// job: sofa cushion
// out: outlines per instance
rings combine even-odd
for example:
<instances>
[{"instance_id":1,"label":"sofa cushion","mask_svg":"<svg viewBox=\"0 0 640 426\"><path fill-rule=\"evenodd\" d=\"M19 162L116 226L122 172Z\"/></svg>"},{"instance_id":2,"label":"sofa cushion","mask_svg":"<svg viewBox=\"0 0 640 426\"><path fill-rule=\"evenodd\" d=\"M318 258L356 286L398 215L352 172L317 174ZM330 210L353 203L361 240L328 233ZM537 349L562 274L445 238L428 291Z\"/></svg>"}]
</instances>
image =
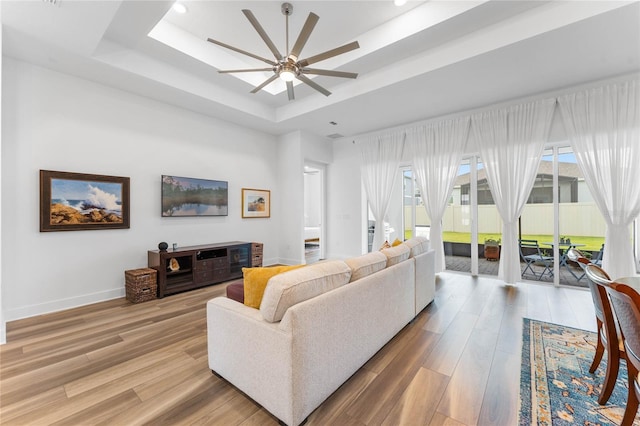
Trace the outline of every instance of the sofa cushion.
<instances>
[{"instance_id":1,"label":"sofa cushion","mask_svg":"<svg viewBox=\"0 0 640 426\"><path fill-rule=\"evenodd\" d=\"M411 252L410 248L405 244L403 243L397 246L385 249L381 251L387 258L387 267L392 266L401 262L409 258Z\"/></svg>"},{"instance_id":2,"label":"sofa cushion","mask_svg":"<svg viewBox=\"0 0 640 426\"><path fill-rule=\"evenodd\" d=\"M429 250L430 243L428 239L424 237L414 237L404 242L404 244L408 246L411 250L410 257L415 257Z\"/></svg>"},{"instance_id":3,"label":"sofa cushion","mask_svg":"<svg viewBox=\"0 0 640 426\"><path fill-rule=\"evenodd\" d=\"M369 253L357 257L345 260L345 263L351 268L351 277L350 282L352 282L365 277L386 268L387 258L381 251L377 251Z\"/></svg>"},{"instance_id":4,"label":"sofa cushion","mask_svg":"<svg viewBox=\"0 0 640 426\"><path fill-rule=\"evenodd\" d=\"M430 248L430 241L428 238L420 236L416 236L415 239L421 242L423 247L423 252L425 252L429 250Z\"/></svg>"},{"instance_id":5,"label":"sofa cushion","mask_svg":"<svg viewBox=\"0 0 640 426\"><path fill-rule=\"evenodd\" d=\"M276 275L269 280L260 307L260 311L264 319L269 322L276 322L281 320L289 307L324 293L348 283L351 275L351 268L343 261L336 260L318 263L299 269Z\"/></svg>"},{"instance_id":6,"label":"sofa cushion","mask_svg":"<svg viewBox=\"0 0 640 426\"><path fill-rule=\"evenodd\" d=\"M244 296L243 303L247 306L259 309L265 289L270 278L284 272L302 267L303 265L281 265L283 266L262 267L242 268L244 280L243 286L244 290Z\"/></svg>"}]
</instances>

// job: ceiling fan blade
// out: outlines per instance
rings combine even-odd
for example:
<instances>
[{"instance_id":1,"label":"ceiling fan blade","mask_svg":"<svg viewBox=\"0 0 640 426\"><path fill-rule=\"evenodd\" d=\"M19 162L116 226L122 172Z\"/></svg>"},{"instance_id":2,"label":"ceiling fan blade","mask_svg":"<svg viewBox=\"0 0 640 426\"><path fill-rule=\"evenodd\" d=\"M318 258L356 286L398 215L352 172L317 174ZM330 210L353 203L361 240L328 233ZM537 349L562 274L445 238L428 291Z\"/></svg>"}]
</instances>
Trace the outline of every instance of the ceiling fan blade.
<instances>
[{"instance_id":1,"label":"ceiling fan blade","mask_svg":"<svg viewBox=\"0 0 640 426\"><path fill-rule=\"evenodd\" d=\"M275 67L276 63L276 62L253 54L238 48L234 47L222 42L209 38L208 37L207 41L220 46L237 52L251 57L267 63Z\"/></svg>"},{"instance_id":2,"label":"ceiling fan blade","mask_svg":"<svg viewBox=\"0 0 640 426\"><path fill-rule=\"evenodd\" d=\"M300 71L305 74L319 75L336 77L349 78L355 79L359 75L356 73L339 71L319 69L304 68Z\"/></svg>"},{"instance_id":3,"label":"ceiling fan blade","mask_svg":"<svg viewBox=\"0 0 640 426\"><path fill-rule=\"evenodd\" d=\"M232 73L253 72L262 72L273 71L273 68L260 68L258 69L245 69L225 70L220 70L217 72L222 73Z\"/></svg>"},{"instance_id":4,"label":"ceiling fan blade","mask_svg":"<svg viewBox=\"0 0 640 426\"><path fill-rule=\"evenodd\" d=\"M277 76L279 75L275 74L261 84L253 89L251 92L252 93L256 93L279 77Z\"/></svg>"},{"instance_id":5,"label":"ceiling fan blade","mask_svg":"<svg viewBox=\"0 0 640 426\"><path fill-rule=\"evenodd\" d=\"M288 98L290 100L294 100L295 98L294 93L293 82L291 81L286 82L286 83Z\"/></svg>"},{"instance_id":6,"label":"ceiling fan blade","mask_svg":"<svg viewBox=\"0 0 640 426\"><path fill-rule=\"evenodd\" d=\"M247 9L243 9L242 11L263 40L267 45L278 61L282 60L282 56L279 52L274 44L260 24L251 11Z\"/></svg>"},{"instance_id":7,"label":"ceiling fan blade","mask_svg":"<svg viewBox=\"0 0 640 426\"><path fill-rule=\"evenodd\" d=\"M332 93L316 83L307 77L301 74L296 77L300 80L326 96L328 96Z\"/></svg>"},{"instance_id":8,"label":"ceiling fan blade","mask_svg":"<svg viewBox=\"0 0 640 426\"><path fill-rule=\"evenodd\" d=\"M356 49L360 47L357 41L355 41L339 47L299 61L298 63L300 67L305 67L312 64Z\"/></svg>"},{"instance_id":9,"label":"ceiling fan blade","mask_svg":"<svg viewBox=\"0 0 640 426\"><path fill-rule=\"evenodd\" d=\"M309 13L309 15L294 45L291 51L290 55L295 57L296 62L302 50L315 26L319 19L318 15L313 13Z\"/></svg>"}]
</instances>

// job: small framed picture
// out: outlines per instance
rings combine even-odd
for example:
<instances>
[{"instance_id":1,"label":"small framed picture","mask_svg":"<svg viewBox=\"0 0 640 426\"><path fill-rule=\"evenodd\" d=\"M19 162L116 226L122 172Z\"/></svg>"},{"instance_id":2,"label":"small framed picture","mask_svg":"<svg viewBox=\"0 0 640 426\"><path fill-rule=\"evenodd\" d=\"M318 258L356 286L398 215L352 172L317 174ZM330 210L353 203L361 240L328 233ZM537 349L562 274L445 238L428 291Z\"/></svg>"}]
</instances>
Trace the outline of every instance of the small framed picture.
<instances>
[{"instance_id":1,"label":"small framed picture","mask_svg":"<svg viewBox=\"0 0 640 426\"><path fill-rule=\"evenodd\" d=\"M130 228L129 203L129 177L124 177L40 170L40 232L111 229L126 229Z\"/></svg>"},{"instance_id":2,"label":"small framed picture","mask_svg":"<svg viewBox=\"0 0 640 426\"><path fill-rule=\"evenodd\" d=\"M266 190L242 188L242 218L270 218L270 191Z\"/></svg>"}]
</instances>

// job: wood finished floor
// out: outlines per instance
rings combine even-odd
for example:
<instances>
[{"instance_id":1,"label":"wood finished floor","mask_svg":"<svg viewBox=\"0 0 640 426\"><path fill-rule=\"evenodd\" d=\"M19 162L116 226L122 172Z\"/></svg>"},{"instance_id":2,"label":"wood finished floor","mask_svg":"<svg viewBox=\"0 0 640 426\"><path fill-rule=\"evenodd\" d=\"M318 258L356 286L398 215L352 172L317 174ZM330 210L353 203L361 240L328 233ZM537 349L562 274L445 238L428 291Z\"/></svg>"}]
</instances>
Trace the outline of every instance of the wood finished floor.
<instances>
[{"instance_id":1,"label":"wood finished floor","mask_svg":"<svg viewBox=\"0 0 640 426\"><path fill-rule=\"evenodd\" d=\"M0 347L0 423L4 425L71 425L102 424L106 425L165 424L276 425L278 420L228 383L212 375L207 365L205 306L207 300L224 294L224 284L134 305L120 299L10 323L7 331L8 343ZM309 416L307 425L516 425L523 316L590 330L596 329L590 294L583 290L532 284L509 286L490 278L477 278L455 273L442 273L438 276L436 299L414 321L406 327Z\"/></svg>"}]
</instances>

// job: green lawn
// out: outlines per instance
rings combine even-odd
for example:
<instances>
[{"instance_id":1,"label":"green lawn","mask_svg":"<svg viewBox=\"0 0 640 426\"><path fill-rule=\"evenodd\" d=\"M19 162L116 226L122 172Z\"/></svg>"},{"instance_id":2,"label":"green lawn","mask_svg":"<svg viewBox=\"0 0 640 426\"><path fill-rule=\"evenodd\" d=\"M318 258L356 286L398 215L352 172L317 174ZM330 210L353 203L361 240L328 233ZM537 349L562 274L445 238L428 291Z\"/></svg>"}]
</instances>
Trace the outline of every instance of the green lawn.
<instances>
[{"instance_id":1,"label":"green lawn","mask_svg":"<svg viewBox=\"0 0 640 426\"><path fill-rule=\"evenodd\" d=\"M604 242L604 237L583 237L579 236L563 235L566 238L570 238L572 243L579 244L584 244L584 246L576 247L582 251L592 251L596 252L600 250L602 245ZM470 243L471 239L470 233L443 232L443 240L450 242L463 242ZM550 248L550 246L546 246L542 243L553 241L553 235L522 235L522 239L526 239L537 240L542 248ZM491 238L497 240L501 239L501 234L497 234L479 233L478 237L478 241L481 245L486 240Z\"/></svg>"},{"instance_id":2,"label":"green lawn","mask_svg":"<svg viewBox=\"0 0 640 426\"><path fill-rule=\"evenodd\" d=\"M600 251L601 247L604 242L604 237L582 237L567 235L563 235L561 237L570 238L572 243L581 244L585 245L581 247L577 247L582 251L587 252L595 252ZM470 243L471 239L470 233L443 232L443 240L449 242L455 242ZM537 240L542 248L550 248L550 246L545 246L543 242L549 242L553 240L553 236L549 235L523 235L521 239L528 239ZM497 240L501 239L501 234L480 233L478 237L478 241L481 245L486 239L493 239ZM409 230L405 232L405 239L409 239L411 236L411 231Z\"/></svg>"}]
</instances>

